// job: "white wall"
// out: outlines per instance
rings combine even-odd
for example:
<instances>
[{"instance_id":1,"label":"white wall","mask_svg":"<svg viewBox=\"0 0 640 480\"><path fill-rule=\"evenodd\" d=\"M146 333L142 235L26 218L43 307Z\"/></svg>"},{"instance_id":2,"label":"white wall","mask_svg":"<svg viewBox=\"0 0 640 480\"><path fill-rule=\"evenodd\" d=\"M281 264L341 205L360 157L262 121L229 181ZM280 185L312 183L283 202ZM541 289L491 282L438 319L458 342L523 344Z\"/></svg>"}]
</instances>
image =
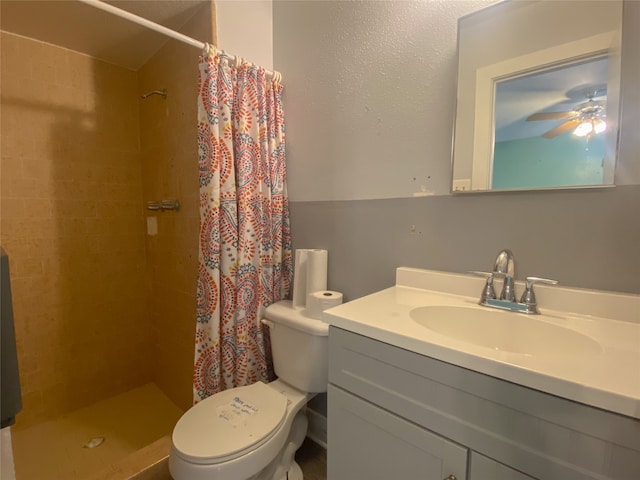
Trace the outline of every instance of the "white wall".
<instances>
[{"instance_id":1,"label":"white wall","mask_svg":"<svg viewBox=\"0 0 640 480\"><path fill-rule=\"evenodd\" d=\"M457 19L496 0L431 0L427 1L350 2L338 1L274 2L274 32L278 40L275 66L284 73L284 97L288 139L287 148L288 188L290 201L377 199L412 196L424 190L438 194L449 194L451 175L450 163L453 114L455 97Z\"/></svg>"},{"instance_id":2,"label":"white wall","mask_svg":"<svg viewBox=\"0 0 640 480\"><path fill-rule=\"evenodd\" d=\"M269 70L273 70L273 29L272 0L216 0L218 47L231 55L239 55L249 62L262 66Z\"/></svg>"}]
</instances>

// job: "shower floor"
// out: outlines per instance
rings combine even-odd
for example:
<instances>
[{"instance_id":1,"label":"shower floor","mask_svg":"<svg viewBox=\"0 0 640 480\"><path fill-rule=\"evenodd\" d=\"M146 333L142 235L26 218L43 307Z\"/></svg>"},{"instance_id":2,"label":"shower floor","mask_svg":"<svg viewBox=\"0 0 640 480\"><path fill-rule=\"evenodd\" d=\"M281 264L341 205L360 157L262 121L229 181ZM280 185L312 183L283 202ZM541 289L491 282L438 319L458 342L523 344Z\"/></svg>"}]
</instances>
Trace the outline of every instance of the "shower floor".
<instances>
[{"instance_id":1,"label":"shower floor","mask_svg":"<svg viewBox=\"0 0 640 480\"><path fill-rule=\"evenodd\" d=\"M12 439L17 480L66 480L85 479L98 472L112 467L134 452L171 433L183 411L168 399L155 384L149 383L120 395L112 397L54 420L22 429L16 424L12 429ZM106 439L98 446L91 449L84 446L92 440L99 437Z\"/></svg>"}]
</instances>

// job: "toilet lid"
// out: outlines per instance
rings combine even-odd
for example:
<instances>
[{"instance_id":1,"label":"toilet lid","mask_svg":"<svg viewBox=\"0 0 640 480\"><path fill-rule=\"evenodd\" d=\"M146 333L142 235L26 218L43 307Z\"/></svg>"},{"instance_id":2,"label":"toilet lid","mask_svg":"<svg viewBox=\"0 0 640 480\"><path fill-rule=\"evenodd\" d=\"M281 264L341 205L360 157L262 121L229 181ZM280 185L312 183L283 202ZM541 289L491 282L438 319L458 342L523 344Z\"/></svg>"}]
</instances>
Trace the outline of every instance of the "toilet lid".
<instances>
[{"instance_id":1,"label":"toilet lid","mask_svg":"<svg viewBox=\"0 0 640 480\"><path fill-rule=\"evenodd\" d=\"M174 447L181 457L194 463L218 463L236 458L252 447L267 440L272 433L279 427L284 420L288 402L285 396L261 382L252 385L227 390L211 396L197 404L184 414L174 428L172 439Z\"/></svg>"}]
</instances>

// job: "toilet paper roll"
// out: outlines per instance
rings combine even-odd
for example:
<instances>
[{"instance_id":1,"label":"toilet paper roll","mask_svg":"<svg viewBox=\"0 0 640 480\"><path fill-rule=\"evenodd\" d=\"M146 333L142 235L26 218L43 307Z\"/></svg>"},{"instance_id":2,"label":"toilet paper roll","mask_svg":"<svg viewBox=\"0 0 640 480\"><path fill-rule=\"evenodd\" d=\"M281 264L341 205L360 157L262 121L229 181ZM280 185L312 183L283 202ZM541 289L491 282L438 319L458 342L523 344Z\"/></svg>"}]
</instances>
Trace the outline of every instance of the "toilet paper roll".
<instances>
[{"instance_id":1,"label":"toilet paper roll","mask_svg":"<svg viewBox=\"0 0 640 480\"><path fill-rule=\"evenodd\" d=\"M309 294L306 309L306 313L309 317L322 320L322 312L335 306L342 304L343 300L343 294L339 292L323 290L324 291L316 291Z\"/></svg>"},{"instance_id":2,"label":"toilet paper roll","mask_svg":"<svg viewBox=\"0 0 640 480\"><path fill-rule=\"evenodd\" d=\"M296 249L295 256L293 287L292 303L295 308L304 308L306 305L308 293L319 290L323 290L327 288L326 280L327 278L327 262L328 254L327 250L317 249Z\"/></svg>"}]
</instances>

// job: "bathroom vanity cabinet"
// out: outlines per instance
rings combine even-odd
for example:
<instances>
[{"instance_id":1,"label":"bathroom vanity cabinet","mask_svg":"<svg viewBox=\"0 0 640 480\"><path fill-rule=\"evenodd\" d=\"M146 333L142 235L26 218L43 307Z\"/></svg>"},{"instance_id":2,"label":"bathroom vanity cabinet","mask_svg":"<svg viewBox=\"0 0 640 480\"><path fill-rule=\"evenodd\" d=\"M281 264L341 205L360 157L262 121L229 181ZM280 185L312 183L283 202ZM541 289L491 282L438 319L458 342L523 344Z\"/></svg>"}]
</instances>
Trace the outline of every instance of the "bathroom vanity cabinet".
<instances>
[{"instance_id":1,"label":"bathroom vanity cabinet","mask_svg":"<svg viewBox=\"0 0 640 480\"><path fill-rule=\"evenodd\" d=\"M581 404L447 363L332 326L329 335L328 472L329 480L379 479L488 480L567 480L640 479L640 423L638 419Z\"/></svg>"}]
</instances>

